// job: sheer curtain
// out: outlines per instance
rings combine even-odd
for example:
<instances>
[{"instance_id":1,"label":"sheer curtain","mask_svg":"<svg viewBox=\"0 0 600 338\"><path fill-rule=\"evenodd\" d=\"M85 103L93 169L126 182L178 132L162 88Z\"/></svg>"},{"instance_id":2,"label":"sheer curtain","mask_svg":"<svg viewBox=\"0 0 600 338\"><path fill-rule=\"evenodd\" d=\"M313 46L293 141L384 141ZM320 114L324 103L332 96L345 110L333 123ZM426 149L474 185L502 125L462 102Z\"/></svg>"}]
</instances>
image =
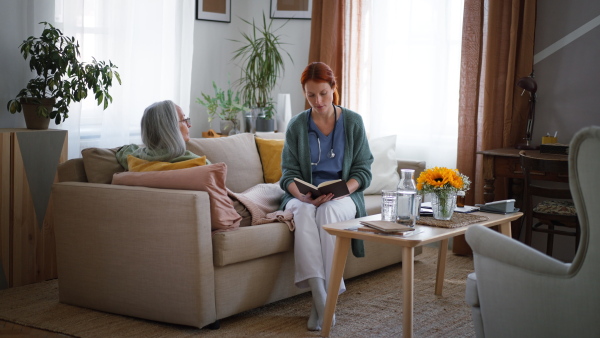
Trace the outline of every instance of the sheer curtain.
<instances>
[{"instance_id":1,"label":"sheer curtain","mask_svg":"<svg viewBox=\"0 0 600 338\"><path fill-rule=\"evenodd\" d=\"M460 57L462 29L463 0L389 0L365 1L351 0L353 10L360 6L361 15L354 15L350 9L346 49L351 57L348 63L360 69L359 74L348 74L357 80L357 87L349 91L360 100L347 101L349 108L354 109L362 115L371 138L397 134L397 155L401 158L427 161L427 167L438 166L456 167Z\"/></svg>"},{"instance_id":2,"label":"sheer curtain","mask_svg":"<svg viewBox=\"0 0 600 338\"><path fill-rule=\"evenodd\" d=\"M189 108L190 96L193 42L194 0L147 0L143 1L121 0L55 0L55 25L67 35L74 36L80 43L81 60L88 62L94 57L98 60L111 61L117 66L122 80L122 86L115 81L110 91L113 101L106 110L96 104L92 93L88 93L88 98L81 103L71 105L68 120L56 127L69 130L69 158L80 157L80 150L89 147L114 147L131 143L141 143L140 132L140 121L144 108L154 102L169 99L180 105L185 111Z\"/></svg>"}]
</instances>

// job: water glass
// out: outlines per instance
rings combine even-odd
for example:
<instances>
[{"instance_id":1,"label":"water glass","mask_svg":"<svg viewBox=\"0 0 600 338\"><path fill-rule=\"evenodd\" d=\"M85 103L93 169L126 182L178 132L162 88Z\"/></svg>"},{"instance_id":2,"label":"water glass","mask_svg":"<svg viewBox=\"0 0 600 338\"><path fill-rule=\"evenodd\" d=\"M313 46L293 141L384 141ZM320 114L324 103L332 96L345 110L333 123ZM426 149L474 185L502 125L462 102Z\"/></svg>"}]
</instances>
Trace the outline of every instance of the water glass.
<instances>
[{"instance_id":1,"label":"water glass","mask_svg":"<svg viewBox=\"0 0 600 338\"><path fill-rule=\"evenodd\" d=\"M383 221L390 221L394 222L396 220L397 190L383 190L382 192L381 213Z\"/></svg>"},{"instance_id":2,"label":"water glass","mask_svg":"<svg viewBox=\"0 0 600 338\"><path fill-rule=\"evenodd\" d=\"M420 211L421 205L423 198L423 196L419 194L418 193L415 197L413 214L415 215L415 219L417 222L420 218Z\"/></svg>"}]
</instances>

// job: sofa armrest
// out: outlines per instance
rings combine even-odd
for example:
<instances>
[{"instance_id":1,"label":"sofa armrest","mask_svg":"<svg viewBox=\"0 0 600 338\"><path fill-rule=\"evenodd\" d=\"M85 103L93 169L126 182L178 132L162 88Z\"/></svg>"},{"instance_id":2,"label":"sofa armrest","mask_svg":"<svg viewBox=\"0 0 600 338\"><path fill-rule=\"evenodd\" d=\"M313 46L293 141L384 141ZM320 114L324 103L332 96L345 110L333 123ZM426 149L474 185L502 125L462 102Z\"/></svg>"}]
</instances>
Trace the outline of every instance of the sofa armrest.
<instances>
[{"instance_id":1,"label":"sofa armrest","mask_svg":"<svg viewBox=\"0 0 600 338\"><path fill-rule=\"evenodd\" d=\"M471 247L475 255L481 255L498 262L505 267L524 270L540 275L564 276L568 274L570 264L562 262L552 257L546 255L516 240L480 225L474 225L467 230L466 235L466 240Z\"/></svg>"},{"instance_id":2,"label":"sofa armrest","mask_svg":"<svg viewBox=\"0 0 600 338\"><path fill-rule=\"evenodd\" d=\"M216 320L213 261L209 199L207 192L162 189L76 182L64 182L53 185L54 215L60 302L120 314L172 323L201 327Z\"/></svg>"},{"instance_id":3,"label":"sofa armrest","mask_svg":"<svg viewBox=\"0 0 600 338\"><path fill-rule=\"evenodd\" d=\"M88 182L82 158L74 158L66 161L60 164L57 169L58 181L61 182Z\"/></svg>"}]
</instances>

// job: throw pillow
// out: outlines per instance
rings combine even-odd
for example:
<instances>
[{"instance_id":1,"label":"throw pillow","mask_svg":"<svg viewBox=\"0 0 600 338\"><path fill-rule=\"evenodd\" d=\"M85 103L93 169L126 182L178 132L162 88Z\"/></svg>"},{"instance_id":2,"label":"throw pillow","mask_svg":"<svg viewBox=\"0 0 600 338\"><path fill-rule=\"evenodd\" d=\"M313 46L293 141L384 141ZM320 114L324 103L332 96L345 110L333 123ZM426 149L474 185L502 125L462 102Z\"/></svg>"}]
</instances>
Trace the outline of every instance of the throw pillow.
<instances>
[{"instance_id":1,"label":"throw pillow","mask_svg":"<svg viewBox=\"0 0 600 338\"><path fill-rule=\"evenodd\" d=\"M178 162L173 162L149 161L138 158L132 155L127 155L127 163L130 171L135 172L158 171L162 171L175 170L189 168L193 167L206 165L206 156Z\"/></svg>"},{"instance_id":2,"label":"throw pillow","mask_svg":"<svg viewBox=\"0 0 600 338\"><path fill-rule=\"evenodd\" d=\"M83 162L88 182L93 183L99 183L110 184L114 173L121 172L125 170L119 163L116 158L116 154L120 147L116 148L87 148L82 150L82 154Z\"/></svg>"},{"instance_id":3,"label":"throw pillow","mask_svg":"<svg viewBox=\"0 0 600 338\"><path fill-rule=\"evenodd\" d=\"M211 163L225 162L228 168L226 183L228 188L235 192L242 192L256 185L264 182L262 167L253 133L243 133L226 137L214 138L192 138L187 143L187 149L196 154L204 154Z\"/></svg>"},{"instance_id":4,"label":"throw pillow","mask_svg":"<svg viewBox=\"0 0 600 338\"><path fill-rule=\"evenodd\" d=\"M265 139L257 137L255 139L262 165L265 183L274 183L278 182L282 175L281 164L281 155L285 140L281 139Z\"/></svg>"},{"instance_id":5,"label":"throw pillow","mask_svg":"<svg viewBox=\"0 0 600 338\"><path fill-rule=\"evenodd\" d=\"M374 157L374 161L371 167L372 177L373 177L370 185L364 192L365 195L370 194L380 194L382 190L392 190L396 189L399 182L398 165L396 157L396 135L388 136L369 140L370 149Z\"/></svg>"},{"instance_id":6,"label":"throw pillow","mask_svg":"<svg viewBox=\"0 0 600 338\"><path fill-rule=\"evenodd\" d=\"M227 173L227 167L225 163L214 164L177 170L142 172L125 172L113 174L112 184L126 185L131 186L141 186L155 188L206 191L210 198L211 224L212 230L223 230L235 228L239 226L241 218L233 207L231 199L227 196L227 192L225 186L225 180Z\"/></svg>"}]
</instances>

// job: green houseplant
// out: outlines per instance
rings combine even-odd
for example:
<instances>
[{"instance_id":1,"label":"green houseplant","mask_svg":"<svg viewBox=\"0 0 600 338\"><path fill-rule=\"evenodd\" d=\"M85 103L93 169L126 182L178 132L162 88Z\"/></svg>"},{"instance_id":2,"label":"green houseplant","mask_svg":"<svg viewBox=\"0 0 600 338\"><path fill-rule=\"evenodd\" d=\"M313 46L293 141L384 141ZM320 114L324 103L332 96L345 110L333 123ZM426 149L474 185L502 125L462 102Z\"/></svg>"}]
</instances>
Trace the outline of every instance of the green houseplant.
<instances>
[{"instance_id":1,"label":"green houseplant","mask_svg":"<svg viewBox=\"0 0 600 338\"><path fill-rule=\"evenodd\" d=\"M121 84L120 74L115 71L116 65L95 59L90 63L81 62L77 59L80 55L78 41L73 37L64 36L62 32L47 22L41 22L45 28L39 37L31 36L20 45L20 51L25 60L29 57L29 64L31 71L35 71L36 76L28 82L26 87L17 94L16 98L8 101L7 108L13 114L23 109L25 115L28 108L33 109L34 114L47 120L45 127L34 129L46 129L50 118L57 124L63 123L68 116L68 107L73 102L79 102L87 97L88 90L92 90L98 105L102 104L105 110L113 99L107 90L113 85L113 76ZM26 122L29 122L26 115Z\"/></svg>"},{"instance_id":2,"label":"green houseplant","mask_svg":"<svg viewBox=\"0 0 600 338\"><path fill-rule=\"evenodd\" d=\"M238 116L240 112L247 111L249 108L243 104L239 93L232 90L230 85L226 91L225 91L218 87L213 80L214 97L205 93L201 93L203 99L197 98L196 102L206 107L208 116L208 122L211 123L217 115L222 121L228 121L232 123L231 129L225 131L229 134L232 133L239 133L238 124L239 126ZM224 132L223 127L221 132Z\"/></svg>"},{"instance_id":3,"label":"green houseplant","mask_svg":"<svg viewBox=\"0 0 600 338\"><path fill-rule=\"evenodd\" d=\"M241 76L237 83L241 90L243 99L246 105L253 109L253 119L257 115L269 119L273 119L274 109L271 93L279 77L283 75L285 69L282 55L282 51L286 53L292 63L293 61L291 55L281 47L287 43L281 42L281 36L276 34L278 30L286 24L274 29L272 19L268 23L263 12L262 28L253 21L242 20L253 28L250 34L242 33L243 41L235 40L231 41L244 44L234 52L233 60L241 61ZM261 112L257 112L256 108L259 108Z\"/></svg>"}]
</instances>

